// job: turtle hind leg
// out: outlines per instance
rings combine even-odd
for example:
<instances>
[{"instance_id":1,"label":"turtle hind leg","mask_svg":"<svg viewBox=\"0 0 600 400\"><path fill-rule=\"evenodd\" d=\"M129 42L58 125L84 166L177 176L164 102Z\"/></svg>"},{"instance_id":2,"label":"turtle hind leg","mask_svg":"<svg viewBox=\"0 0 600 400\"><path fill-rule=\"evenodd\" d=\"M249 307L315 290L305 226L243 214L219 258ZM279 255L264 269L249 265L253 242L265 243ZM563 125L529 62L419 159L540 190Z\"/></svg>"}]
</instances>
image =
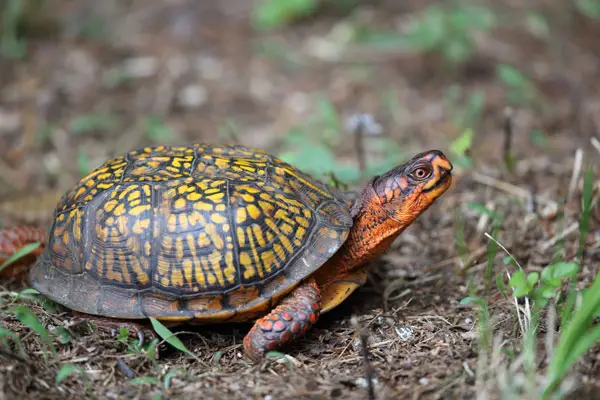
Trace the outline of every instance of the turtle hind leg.
<instances>
[{"instance_id":1,"label":"turtle hind leg","mask_svg":"<svg viewBox=\"0 0 600 400\"><path fill-rule=\"evenodd\" d=\"M42 245L30 253L0 271L0 276L4 277L19 278L23 278L26 276L28 269L33 263L35 259L41 252L46 240L46 229L27 226L19 226L0 230L0 265L4 264L7 260L25 246L32 243L38 242Z\"/></svg>"},{"instance_id":2,"label":"turtle hind leg","mask_svg":"<svg viewBox=\"0 0 600 400\"><path fill-rule=\"evenodd\" d=\"M321 306L321 298L320 289L313 278L309 278L290 293L267 315L257 321L244 339L244 345L245 353L252 361L257 362L263 358L264 354L294 340L302 335L312 327L319 318Z\"/></svg>"}]
</instances>

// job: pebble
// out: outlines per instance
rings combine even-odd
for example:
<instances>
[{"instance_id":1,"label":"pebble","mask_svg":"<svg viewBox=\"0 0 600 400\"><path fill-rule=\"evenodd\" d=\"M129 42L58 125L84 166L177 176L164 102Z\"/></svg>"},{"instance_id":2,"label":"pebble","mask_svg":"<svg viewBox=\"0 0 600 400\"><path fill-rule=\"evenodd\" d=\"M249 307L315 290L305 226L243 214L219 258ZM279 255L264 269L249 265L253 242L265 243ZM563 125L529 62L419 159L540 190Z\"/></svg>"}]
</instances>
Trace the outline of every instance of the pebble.
<instances>
[{"instance_id":1,"label":"pebble","mask_svg":"<svg viewBox=\"0 0 600 400\"><path fill-rule=\"evenodd\" d=\"M410 340L413 336L413 330L411 327L404 325L399 325L395 327L395 330L398 336L402 341L406 341Z\"/></svg>"},{"instance_id":2,"label":"pebble","mask_svg":"<svg viewBox=\"0 0 600 400\"><path fill-rule=\"evenodd\" d=\"M127 59L123 64L123 68L126 72L126 75L131 78L137 79L148 78L153 76L157 73L159 65L157 60L155 57L147 56L142 57L138 57Z\"/></svg>"},{"instance_id":3,"label":"pebble","mask_svg":"<svg viewBox=\"0 0 600 400\"><path fill-rule=\"evenodd\" d=\"M362 377L358 378L354 382L356 386L364 389L368 388L368 383L366 378ZM375 386L379 384L377 377L372 379L373 386Z\"/></svg>"},{"instance_id":4,"label":"pebble","mask_svg":"<svg viewBox=\"0 0 600 400\"><path fill-rule=\"evenodd\" d=\"M221 78L223 74L223 67L221 61L213 57L209 56L199 56L196 62L196 67L200 72L203 79L208 80L217 80Z\"/></svg>"},{"instance_id":5,"label":"pebble","mask_svg":"<svg viewBox=\"0 0 600 400\"><path fill-rule=\"evenodd\" d=\"M21 118L19 113L0 108L0 134L6 133L17 130L21 125Z\"/></svg>"},{"instance_id":6,"label":"pebble","mask_svg":"<svg viewBox=\"0 0 600 400\"><path fill-rule=\"evenodd\" d=\"M191 84L193 85L188 85L181 89L178 95L179 102L183 107L188 108L198 108L202 106L207 102L208 98L208 94L206 89L202 85L196 84Z\"/></svg>"}]
</instances>

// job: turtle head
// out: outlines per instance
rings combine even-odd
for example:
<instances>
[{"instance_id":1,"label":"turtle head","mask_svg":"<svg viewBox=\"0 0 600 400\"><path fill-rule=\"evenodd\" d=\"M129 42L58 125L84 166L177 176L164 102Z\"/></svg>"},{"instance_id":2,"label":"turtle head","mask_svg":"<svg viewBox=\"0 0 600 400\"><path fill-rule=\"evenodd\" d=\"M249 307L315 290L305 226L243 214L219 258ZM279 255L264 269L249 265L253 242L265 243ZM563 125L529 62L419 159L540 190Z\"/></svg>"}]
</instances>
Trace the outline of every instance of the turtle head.
<instances>
[{"instance_id":1,"label":"turtle head","mask_svg":"<svg viewBox=\"0 0 600 400\"><path fill-rule=\"evenodd\" d=\"M389 217L403 224L408 225L420 214L425 210L450 187L452 180L451 171L453 167L447 157L440 150L432 150L418 154L406 163L397 167L374 179L368 192L376 198L369 199L384 208Z\"/></svg>"},{"instance_id":2,"label":"turtle head","mask_svg":"<svg viewBox=\"0 0 600 400\"><path fill-rule=\"evenodd\" d=\"M360 197L351 210L354 222L347 239L340 251L337 259L342 271L352 270L364 264L389 248L394 239L402 232L439 197L450 187L452 180L451 174L452 164L441 151L433 150L418 154L405 164L396 167L384 174L376 177L363 189Z\"/></svg>"}]
</instances>

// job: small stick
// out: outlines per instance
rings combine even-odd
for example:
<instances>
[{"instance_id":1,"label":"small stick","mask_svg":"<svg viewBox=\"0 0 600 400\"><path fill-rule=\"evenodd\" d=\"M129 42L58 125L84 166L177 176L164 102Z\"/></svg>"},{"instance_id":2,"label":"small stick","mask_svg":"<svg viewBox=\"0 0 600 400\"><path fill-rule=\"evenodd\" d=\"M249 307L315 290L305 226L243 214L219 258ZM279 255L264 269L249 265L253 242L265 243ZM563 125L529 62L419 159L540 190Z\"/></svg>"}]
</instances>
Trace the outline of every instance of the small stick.
<instances>
[{"instance_id":1,"label":"small stick","mask_svg":"<svg viewBox=\"0 0 600 400\"><path fill-rule=\"evenodd\" d=\"M135 376L135 372L127 365L123 359L118 359L117 361L117 365L120 371L128 378L134 378Z\"/></svg>"},{"instance_id":2,"label":"small stick","mask_svg":"<svg viewBox=\"0 0 600 400\"><path fill-rule=\"evenodd\" d=\"M473 172L471 176L475 182L498 189L518 197L525 199L529 199L531 195L530 191L527 190L515 185L511 184L507 182L501 181L492 177L475 172ZM538 203L542 203L549 205L553 205L556 203L554 201L545 197L546 196L537 195L537 199Z\"/></svg>"},{"instance_id":3,"label":"small stick","mask_svg":"<svg viewBox=\"0 0 600 400\"><path fill-rule=\"evenodd\" d=\"M364 366L365 372L365 378L367 382L368 398L370 400L374 400L376 399L374 387L373 383L374 373L372 366L369 360L368 336L365 330L361 328L356 317L353 317L351 321L357 330L361 345L361 355L363 359Z\"/></svg>"},{"instance_id":4,"label":"small stick","mask_svg":"<svg viewBox=\"0 0 600 400\"><path fill-rule=\"evenodd\" d=\"M545 252L553 246L558 242L571 234L576 232L579 228L579 222L575 222L569 226L565 229L559 234L546 241L538 245L540 249Z\"/></svg>"},{"instance_id":5,"label":"small stick","mask_svg":"<svg viewBox=\"0 0 600 400\"><path fill-rule=\"evenodd\" d=\"M503 126L504 136L503 156L506 166L508 167L509 171L513 171L514 164L511 153L513 132L512 114L513 114L511 106L504 109L504 128Z\"/></svg>"},{"instance_id":6,"label":"small stick","mask_svg":"<svg viewBox=\"0 0 600 400\"><path fill-rule=\"evenodd\" d=\"M364 144L364 140L365 124L363 120L359 120L356 126L354 134L355 140L355 147L357 154L357 158L361 174L363 173L366 167L365 155Z\"/></svg>"},{"instance_id":7,"label":"small stick","mask_svg":"<svg viewBox=\"0 0 600 400\"><path fill-rule=\"evenodd\" d=\"M580 147L576 150L575 157L573 171L568 191L567 201L571 200L574 193L581 173L583 161L583 151Z\"/></svg>"},{"instance_id":8,"label":"small stick","mask_svg":"<svg viewBox=\"0 0 600 400\"><path fill-rule=\"evenodd\" d=\"M595 137L591 137L590 141L594 148L600 153L600 140L599 140Z\"/></svg>"},{"instance_id":9,"label":"small stick","mask_svg":"<svg viewBox=\"0 0 600 400\"><path fill-rule=\"evenodd\" d=\"M357 158L361 174L363 173L366 167L366 155L364 141L365 134L374 135L379 135L381 132L381 126L374 120L373 116L367 113L362 113L353 115L346 121L346 129L350 132L354 134L354 144L357 154Z\"/></svg>"}]
</instances>

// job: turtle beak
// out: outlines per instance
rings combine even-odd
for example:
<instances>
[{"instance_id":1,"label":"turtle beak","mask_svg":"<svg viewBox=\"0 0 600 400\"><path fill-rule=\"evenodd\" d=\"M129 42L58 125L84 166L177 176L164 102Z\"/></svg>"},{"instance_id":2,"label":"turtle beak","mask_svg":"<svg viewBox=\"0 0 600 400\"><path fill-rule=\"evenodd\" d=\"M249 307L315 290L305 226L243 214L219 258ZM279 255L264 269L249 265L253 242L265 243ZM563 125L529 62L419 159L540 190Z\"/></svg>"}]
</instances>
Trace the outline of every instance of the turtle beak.
<instances>
[{"instance_id":1,"label":"turtle beak","mask_svg":"<svg viewBox=\"0 0 600 400\"><path fill-rule=\"evenodd\" d=\"M433 202L436 198L440 196L451 186L452 180L451 172L453 168L452 164L444 154L440 151L434 151L430 160L433 170L433 176L431 181L431 185L427 185L424 191L431 202Z\"/></svg>"}]
</instances>

